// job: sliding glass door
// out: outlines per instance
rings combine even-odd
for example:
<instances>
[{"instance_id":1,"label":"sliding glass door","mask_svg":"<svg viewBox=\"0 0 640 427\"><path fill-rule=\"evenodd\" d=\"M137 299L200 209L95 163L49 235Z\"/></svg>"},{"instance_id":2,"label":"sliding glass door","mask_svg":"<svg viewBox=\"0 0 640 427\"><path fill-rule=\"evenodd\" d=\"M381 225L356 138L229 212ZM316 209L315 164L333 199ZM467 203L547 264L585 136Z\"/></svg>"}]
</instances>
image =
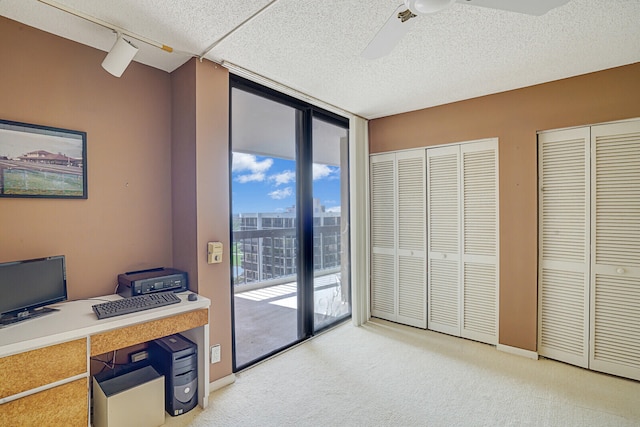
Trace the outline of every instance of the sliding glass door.
<instances>
[{"instance_id":1,"label":"sliding glass door","mask_svg":"<svg viewBox=\"0 0 640 427\"><path fill-rule=\"evenodd\" d=\"M231 92L232 106L232 137L231 141L232 165L231 195L232 219L232 274L234 295L235 363L239 368L298 341L298 330L296 256L296 159L297 121L301 112L291 107L234 87Z\"/></svg>"},{"instance_id":2,"label":"sliding glass door","mask_svg":"<svg viewBox=\"0 0 640 427\"><path fill-rule=\"evenodd\" d=\"M319 330L352 313L350 301L348 195L348 129L315 117L312 120L313 162L312 166L313 180L313 248L314 286L314 330Z\"/></svg>"},{"instance_id":3,"label":"sliding glass door","mask_svg":"<svg viewBox=\"0 0 640 427\"><path fill-rule=\"evenodd\" d=\"M317 331L351 315L349 284L348 263L347 145L348 125L347 121L242 79L232 77L231 102L231 166L232 245L231 272L233 287L234 370L241 369L311 336Z\"/></svg>"}]
</instances>

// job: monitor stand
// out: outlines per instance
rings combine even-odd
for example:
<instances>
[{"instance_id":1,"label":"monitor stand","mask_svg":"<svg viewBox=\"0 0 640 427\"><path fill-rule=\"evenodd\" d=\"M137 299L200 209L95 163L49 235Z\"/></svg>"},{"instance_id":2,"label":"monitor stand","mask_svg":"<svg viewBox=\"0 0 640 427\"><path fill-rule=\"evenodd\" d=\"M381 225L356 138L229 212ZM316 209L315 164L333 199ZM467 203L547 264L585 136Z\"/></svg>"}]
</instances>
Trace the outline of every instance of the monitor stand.
<instances>
[{"instance_id":1,"label":"monitor stand","mask_svg":"<svg viewBox=\"0 0 640 427\"><path fill-rule=\"evenodd\" d=\"M11 313L0 316L0 328L8 326L12 324L27 320L33 319L44 315L59 311L59 309L44 307L38 308L22 311L15 313Z\"/></svg>"}]
</instances>

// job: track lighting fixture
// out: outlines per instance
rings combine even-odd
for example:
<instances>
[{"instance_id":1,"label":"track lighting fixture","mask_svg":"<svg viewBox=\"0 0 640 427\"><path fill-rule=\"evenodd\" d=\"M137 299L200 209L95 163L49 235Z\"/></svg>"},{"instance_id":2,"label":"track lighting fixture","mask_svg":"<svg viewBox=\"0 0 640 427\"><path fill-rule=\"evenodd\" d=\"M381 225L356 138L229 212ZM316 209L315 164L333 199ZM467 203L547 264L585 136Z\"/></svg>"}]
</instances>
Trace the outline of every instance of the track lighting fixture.
<instances>
[{"instance_id":1,"label":"track lighting fixture","mask_svg":"<svg viewBox=\"0 0 640 427\"><path fill-rule=\"evenodd\" d=\"M57 9L114 31L118 36L116 42L102 63L102 66L106 71L119 78L132 60L139 49L124 37L135 39L170 53L173 52L173 48L155 41L131 32L119 27L56 2L52 0L37 0L40 2Z\"/></svg>"},{"instance_id":2,"label":"track lighting fixture","mask_svg":"<svg viewBox=\"0 0 640 427\"><path fill-rule=\"evenodd\" d=\"M111 74L116 77L120 77L133 59L138 51L137 47L127 40L120 34L118 34L116 41L110 51L102 62L102 67Z\"/></svg>"}]
</instances>

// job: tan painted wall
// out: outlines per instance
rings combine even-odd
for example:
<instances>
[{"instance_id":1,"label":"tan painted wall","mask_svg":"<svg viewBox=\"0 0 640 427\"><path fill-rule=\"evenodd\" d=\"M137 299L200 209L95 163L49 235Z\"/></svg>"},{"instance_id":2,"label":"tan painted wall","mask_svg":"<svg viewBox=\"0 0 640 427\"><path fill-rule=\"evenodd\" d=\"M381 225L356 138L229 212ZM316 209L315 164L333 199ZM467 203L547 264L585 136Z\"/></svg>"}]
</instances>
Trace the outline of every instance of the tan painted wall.
<instances>
[{"instance_id":1,"label":"tan painted wall","mask_svg":"<svg viewBox=\"0 0 640 427\"><path fill-rule=\"evenodd\" d=\"M197 89L197 172L198 224L197 255L199 270L199 292L211 299L210 324L210 345L221 344L221 362L210 366L210 377L212 381L232 373L231 282L229 264L231 248L230 243L229 144L229 79L228 70L211 62L200 62L194 59L196 63ZM218 264L207 264L207 242L218 241L223 243L223 262Z\"/></svg>"},{"instance_id":2,"label":"tan painted wall","mask_svg":"<svg viewBox=\"0 0 640 427\"><path fill-rule=\"evenodd\" d=\"M499 343L532 351L536 351L537 310L537 131L584 125L631 118L640 117L640 62L631 65L535 86L369 121L370 152L374 153L495 137L499 138L500 246L500 276Z\"/></svg>"},{"instance_id":3,"label":"tan painted wall","mask_svg":"<svg viewBox=\"0 0 640 427\"><path fill-rule=\"evenodd\" d=\"M69 298L74 299L113 293L120 272L160 266L169 266L172 262L171 193L171 89L169 74L134 62L128 68L121 78L115 78L100 68L105 53L0 17L0 118L4 119L83 131L87 132L88 200L0 198L0 262L59 254L66 254Z\"/></svg>"},{"instance_id":4,"label":"tan painted wall","mask_svg":"<svg viewBox=\"0 0 640 427\"><path fill-rule=\"evenodd\" d=\"M112 293L119 272L162 265L182 266L198 279L198 291L212 299L211 344L222 344L222 363L212 366L211 380L231 373L229 276L221 265L206 265L206 240L222 240L228 257L229 220L227 132L228 112L226 72L209 63L191 61L173 75L133 62L119 80L100 68L104 53L0 17L0 94L0 118L85 131L88 135L88 200L40 199L0 199L0 262L56 254L66 254L70 298L74 299ZM500 343L531 350L536 350L536 131L636 117L640 117L640 63L570 79L371 121L370 126L370 149L372 153L498 136L500 142L501 246ZM175 175L175 167L195 168L193 174ZM182 202L193 204L183 210L174 209ZM178 111L185 118L176 122ZM178 185L185 193L174 192Z\"/></svg>"},{"instance_id":5,"label":"tan painted wall","mask_svg":"<svg viewBox=\"0 0 640 427\"><path fill-rule=\"evenodd\" d=\"M197 246L196 226L197 222L196 168L196 99L195 61L190 61L173 72L171 76L172 94L172 149L171 156L172 194L173 230L174 266L188 272L191 284L197 284L198 263L196 258Z\"/></svg>"},{"instance_id":6,"label":"tan painted wall","mask_svg":"<svg viewBox=\"0 0 640 427\"><path fill-rule=\"evenodd\" d=\"M173 266L189 271L191 287L212 300L210 315L210 339L212 344L221 344L222 362L211 366L210 380L231 374L231 302L228 264L229 244L228 149L228 72L217 65L192 60L171 74L132 62L121 78L112 77L99 66L107 53L45 33L0 16L0 118L11 120L85 131L87 135L88 200L0 198L0 262L58 254L66 254L69 298L76 299L113 293L120 272L160 266ZM215 265L206 264L206 241L222 241L225 247L225 262Z\"/></svg>"},{"instance_id":7,"label":"tan painted wall","mask_svg":"<svg viewBox=\"0 0 640 427\"><path fill-rule=\"evenodd\" d=\"M172 73L171 79L173 92L173 151L173 227L174 233L173 248L175 265L188 271L199 293L211 299L210 320L210 344L221 344L221 362L210 366L210 379L214 380L232 373L231 330L231 293L230 274L228 265L230 229L228 136L229 110L228 106L229 82L227 70L208 61L203 62L193 59ZM211 241L221 241L224 247L223 262L219 264L207 264L207 244Z\"/></svg>"}]
</instances>

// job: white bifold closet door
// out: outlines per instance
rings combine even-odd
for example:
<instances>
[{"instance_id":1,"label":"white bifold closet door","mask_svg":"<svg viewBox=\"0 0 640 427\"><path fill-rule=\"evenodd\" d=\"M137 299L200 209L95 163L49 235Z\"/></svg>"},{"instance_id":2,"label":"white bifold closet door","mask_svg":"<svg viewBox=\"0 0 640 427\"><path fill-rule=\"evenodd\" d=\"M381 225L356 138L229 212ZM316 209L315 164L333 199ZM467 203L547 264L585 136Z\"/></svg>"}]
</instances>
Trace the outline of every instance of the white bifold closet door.
<instances>
[{"instance_id":1,"label":"white bifold closet door","mask_svg":"<svg viewBox=\"0 0 640 427\"><path fill-rule=\"evenodd\" d=\"M427 149L427 240L428 328L437 331L493 344L497 344L498 334L498 173L497 139Z\"/></svg>"},{"instance_id":2,"label":"white bifold closet door","mask_svg":"<svg viewBox=\"0 0 640 427\"><path fill-rule=\"evenodd\" d=\"M591 178L591 231L592 235L591 254L591 332L590 365L591 369L640 380L640 121L595 126L591 128L592 159Z\"/></svg>"},{"instance_id":3,"label":"white bifold closet door","mask_svg":"<svg viewBox=\"0 0 640 427\"><path fill-rule=\"evenodd\" d=\"M396 273L395 193L396 185L396 172L395 153L387 154L371 156L370 161L370 226L371 250L370 257L371 273L371 312L372 316L396 321L397 311Z\"/></svg>"},{"instance_id":4,"label":"white bifold closet door","mask_svg":"<svg viewBox=\"0 0 640 427\"><path fill-rule=\"evenodd\" d=\"M539 197L539 214L538 317L538 354L583 367L588 367L588 345L589 333L588 322L589 300L589 231L586 226L589 220L589 158L590 136L589 128L580 128L540 134L538 139Z\"/></svg>"},{"instance_id":5,"label":"white bifold closet door","mask_svg":"<svg viewBox=\"0 0 640 427\"><path fill-rule=\"evenodd\" d=\"M460 332L460 213L460 171L459 146L447 146L427 150L427 235L428 249L427 253L428 313L428 329L459 336Z\"/></svg>"},{"instance_id":6,"label":"white bifold closet door","mask_svg":"<svg viewBox=\"0 0 640 427\"><path fill-rule=\"evenodd\" d=\"M542 133L539 137L539 320L538 351L540 355L596 370L640 380L640 120Z\"/></svg>"},{"instance_id":7,"label":"white bifold closet door","mask_svg":"<svg viewBox=\"0 0 640 427\"><path fill-rule=\"evenodd\" d=\"M372 316L426 329L426 282L425 259L426 250L425 235L425 150L419 149L371 156L370 165L371 189L371 310Z\"/></svg>"}]
</instances>

